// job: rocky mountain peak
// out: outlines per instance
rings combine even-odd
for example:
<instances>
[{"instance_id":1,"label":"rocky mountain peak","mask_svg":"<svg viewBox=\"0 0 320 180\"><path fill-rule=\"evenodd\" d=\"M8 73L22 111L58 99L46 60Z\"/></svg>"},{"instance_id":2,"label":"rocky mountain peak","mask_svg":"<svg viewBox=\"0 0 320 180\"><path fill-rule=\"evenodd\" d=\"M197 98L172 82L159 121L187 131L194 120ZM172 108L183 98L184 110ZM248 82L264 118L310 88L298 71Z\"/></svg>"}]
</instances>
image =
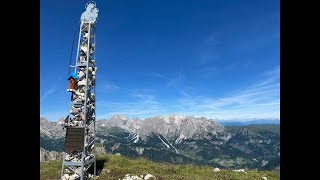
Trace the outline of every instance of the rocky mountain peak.
<instances>
[{"instance_id":1,"label":"rocky mountain peak","mask_svg":"<svg viewBox=\"0 0 320 180\"><path fill-rule=\"evenodd\" d=\"M221 125L213 120L204 118L205 117L198 118L191 116L183 116L171 115L169 116L158 116L150 118L145 119L141 127L137 132L140 134L140 137L144 137L149 136L153 133L161 135L167 139L178 139L178 141L191 138L194 139L203 138L209 135L209 134L214 135L220 134L225 132L225 128Z\"/></svg>"},{"instance_id":2,"label":"rocky mountain peak","mask_svg":"<svg viewBox=\"0 0 320 180\"><path fill-rule=\"evenodd\" d=\"M51 122L46 119L47 118L40 117L40 132L43 136L47 136L51 138L58 138L64 136L64 133L63 128L61 124L59 124L60 120L57 122ZM62 120L63 122L63 119Z\"/></svg>"},{"instance_id":3,"label":"rocky mountain peak","mask_svg":"<svg viewBox=\"0 0 320 180\"><path fill-rule=\"evenodd\" d=\"M64 123L65 118L60 118L57 122L58 125L63 125Z\"/></svg>"},{"instance_id":4,"label":"rocky mountain peak","mask_svg":"<svg viewBox=\"0 0 320 180\"><path fill-rule=\"evenodd\" d=\"M117 127L126 126L129 120L128 116L122 115L114 115L109 121L108 123L113 126L119 126Z\"/></svg>"},{"instance_id":5,"label":"rocky mountain peak","mask_svg":"<svg viewBox=\"0 0 320 180\"><path fill-rule=\"evenodd\" d=\"M219 136L218 139L228 139L229 135L223 126L211 119L208 119L204 117L185 116L174 114L164 115L152 117L142 120L136 118L134 119L130 119L126 116L122 115L114 115L108 120L97 121L97 127L119 127L132 134L135 134L136 141L137 143L139 139L145 141L147 137L153 136L153 134L162 136L171 142L175 141L177 143L185 139L200 139L205 138L209 136Z\"/></svg>"}]
</instances>

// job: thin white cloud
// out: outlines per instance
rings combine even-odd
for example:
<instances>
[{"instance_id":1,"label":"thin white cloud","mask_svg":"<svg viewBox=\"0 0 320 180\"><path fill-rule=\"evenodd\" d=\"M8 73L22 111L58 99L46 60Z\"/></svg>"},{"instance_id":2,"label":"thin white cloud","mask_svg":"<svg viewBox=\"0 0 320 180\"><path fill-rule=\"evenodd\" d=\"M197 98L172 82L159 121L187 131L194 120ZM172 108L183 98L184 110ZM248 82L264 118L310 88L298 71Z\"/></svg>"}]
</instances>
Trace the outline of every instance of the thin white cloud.
<instances>
[{"instance_id":1,"label":"thin white cloud","mask_svg":"<svg viewBox=\"0 0 320 180\"><path fill-rule=\"evenodd\" d=\"M42 96L40 96L40 103L41 103L49 96L54 93L57 89L57 83L54 83L47 91L46 90Z\"/></svg>"},{"instance_id":2,"label":"thin white cloud","mask_svg":"<svg viewBox=\"0 0 320 180\"><path fill-rule=\"evenodd\" d=\"M136 99L132 101L122 102L109 102L97 101L97 118L109 118L113 115L118 114L125 114L131 117L145 118L157 115L176 113L184 115L203 116L217 120L239 120L262 119L280 119L280 85L279 81L280 77L279 70L281 68L277 67L271 71L264 73L259 77L262 79L245 88L234 91L225 96L220 98L204 96L195 96L192 94L185 92L189 89L187 88L182 89L180 93L185 96L169 102L159 101L160 97L156 97L152 94L141 91L133 90L119 87L127 91L131 97Z\"/></svg>"},{"instance_id":3,"label":"thin white cloud","mask_svg":"<svg viewBox=\"0 0 320 180\"><path fill-rule=\"evenodd\" d=\"M155 113L160 109L159 102L158 103L153 95L149 92L153 90L147 89L135 90L127 88L121 87L119 85L115 85L115 84L110 82L109 81L108 86L113 87L111 88L116 87L116 89L122 90L128 93L129 97L131 97L135 99L133 100L128 100L124 102L122 101L97 101L97 119L101 119L108 118L116 114L122 114L130 116L139 117L146 117Z\"/></svg>"},{"instance_id":4,"label":"thin white cloud","mask_svg":"<svg viewBox=\"0 0 320 180\"><path fill-rule=\"evenodd\" d=\"M264 79L246 88L239 91L236 91L228 96L222 98L204 97L199 96L197 97L190 97L179 99L178 102L184 109L178 113L206 115L212 118L227 119L235 119L268 118L280 118L280 98L279 67L276 68L268 72L263 74Z\"/></svg>"},{"instance_id":5,"label":"thin white cloud","mask_svg":"<svg viewBox=\"0 0 320 180\"><path fill-rule=\"evenodd\" d=\"M135 90L130 89L122 87L111 82L104 82L104 86L103 84L104 90L110 91L117 90L122 90L129 93L132 97L136 97L142 99L146 99L150 100L152 96L149 95L141 92L139 92Z\"/></svg>"},{"instance_id":6,"label":"thin white cloud","mask_svg":"<svg viewBox=\"0 0 320 180\"><path fill-rule=\"evenodd\" d=\"M156 114L161 114L161 109L160 103L156 101L152 95L146 95L136 94L137 101L119 102L109 102L101 101L97 102L98 107L97 112L97 119L109 118L114 115L119 114L124 114L133 117L146 118L152 116Z\"/></svg>"},{"instance_id":7,"label":"thin white cloud","mask_svg":"<svg viewBox=\"0 0 320 180\"><path fill-rule=\"evenodd\" d=\"M171 81L171 79L170 79L164 75L159 73L153 72L152 73L152 74L158 77L165 79L169 81Z\"/></svg>"},{"instance_id":8,"label":"thin white cloud","mask_svg":"<svg viewBox=\"0 0 320 180\"><path fill-rule=\"evenodd\" d=\"M108 82L106 82L106 84L105 82L103 86L104 88L104 89L108 91L112 91L115 90L120 89L120 87L112 83Z\"/></svg>"},{"instance_id":9,"label":"thin white cloud","mask_svg":"<svg viewBox=\"0 0 320 180\"><path fill-rule=\"evenodd\" d=\"M179 76L179 82L181 78L182 67L183 69L183 63L180 69Z\"/></svg>"},{"instance_id":10,"label":"thin white cloud","mask_svg":"<svg viewBox=\"0 0 320 180\"><path fill-rule=\"evenodd\" d=\"M138 94L134 93L136 94L132 94L131 93L132 97L138 98L141 102L142 100L142 103L150 105L154 105L159 104L155 99L156 98L152 95L148 94L142 94L140 93Z\"/></svg>"},{"instance_id":11,"label":"thin white cloud","mask_svg":"<svg viewBox=\"0 0 320 180\"><path fill-rule=\"evenodd\" d=\"M218 59L220 55L219 54L216 48L219 42L214 34L215 33L212 33L210 34L204 38L203 45L201 46L203 46L200 51L200 56L198 60L199 65L205 65L209 63Z\"/></svg>"},{"instance_id":12,"label":"thin white cloud","mask_svg":"<svg viewBox=\"0 0 320 180\"><path fill-rule=\"evenodd\" d=\"M167 80L166 87L172 87L176 85L180 79L180 74L178 77L174 78L169 78L166 76L162 74L154 72L152 72L152 74L160 78L162 78L166 80Z\"/></svg>"},{"instance_id":13,"label":"thin white cloud","mask_svg":"<svg viewBox=\"0 0 320 180\"><path fill-rule=\"evenodd\" d=\"M189 97L191 95L184 89L183 88L180 92L180 94L181 94L186 97Z\"/></svg>"},{"instance_id":14,"label":"thin white cloud","mask_svg":"<svg viewBox=\"0 0 320 180\"><path fill-rule=\"evenodd\" d=\"M232 62L234 63L229 63L231 64L217 66L213 65L207 66L209 65L199 68L199 75L204 78L211 78L215 76L217 76L223 73L234 71L234 70L239 68L241 64L238 62Z\"/></svg>"},{"instance_id":15,"label":"thin white cloud","mask_svg":"<svg viewBox=\"0 0 320 180\"><path fill-rule=\"evenodd\" d=\"M60 82L62 78L62 76L59 76L55 81L51 87L46 91L44 92L42 96L40 96L40 103L42 103L46 98L58 90L57 89L58 82ZM41 94L41 91L40 92Z\"/></svg>"}]
</instances>

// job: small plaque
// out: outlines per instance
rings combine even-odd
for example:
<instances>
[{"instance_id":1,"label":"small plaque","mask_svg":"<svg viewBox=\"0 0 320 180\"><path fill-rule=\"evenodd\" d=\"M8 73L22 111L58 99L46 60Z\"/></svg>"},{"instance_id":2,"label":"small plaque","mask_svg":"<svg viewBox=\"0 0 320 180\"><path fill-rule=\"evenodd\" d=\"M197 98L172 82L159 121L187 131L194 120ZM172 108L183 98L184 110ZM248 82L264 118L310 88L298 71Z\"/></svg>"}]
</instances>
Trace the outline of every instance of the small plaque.
<instances>
[{"instance_id":1,"label":"small plaque","mask_svg":"<svg viewBox=\"0 0 320 180\"><path fill-rule=\"evenodd\" d=\"M75 152L73 151L81 152L83 151L84 145L84 128L82 127L68 127L66 132L65 143L65 152L70 153Z\"/></svg>"}]
</instances>

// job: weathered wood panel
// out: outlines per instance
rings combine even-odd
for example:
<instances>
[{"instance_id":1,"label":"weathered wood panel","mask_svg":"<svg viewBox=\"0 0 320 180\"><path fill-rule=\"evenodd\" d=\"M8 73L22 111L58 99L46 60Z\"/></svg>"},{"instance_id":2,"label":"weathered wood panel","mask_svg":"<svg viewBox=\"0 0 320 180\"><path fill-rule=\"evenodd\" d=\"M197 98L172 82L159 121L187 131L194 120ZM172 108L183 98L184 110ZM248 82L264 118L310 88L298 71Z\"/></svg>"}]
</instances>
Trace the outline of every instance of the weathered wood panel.
<instances>
[{"instance_id":1,"label":"weathered wood panel","mask_svg":"<svg viewBox=\"0 0 320 180\"><path fill-rule=\"evenodd\" d=\"M84 143L84 128L74 127L68 127L66 132L65 143L65 152L70 153L75 152L73 151L81 152L83 151Z\"/></svg>"}]
</instances>

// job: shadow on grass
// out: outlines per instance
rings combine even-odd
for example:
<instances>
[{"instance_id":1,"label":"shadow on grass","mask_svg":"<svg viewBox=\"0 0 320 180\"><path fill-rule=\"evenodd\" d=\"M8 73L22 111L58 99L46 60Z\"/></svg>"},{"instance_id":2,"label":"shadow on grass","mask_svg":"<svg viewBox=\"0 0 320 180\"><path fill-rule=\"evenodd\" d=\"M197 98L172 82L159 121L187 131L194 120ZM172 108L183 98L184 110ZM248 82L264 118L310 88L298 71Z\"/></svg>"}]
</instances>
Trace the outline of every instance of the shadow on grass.
<instances>
[{"instance_id":1,"label":"shadow on grass","mask_svg":"<svg viewBox=\"0 0 320 180\"><path fill-rule=\"evenodd\" d=\"M105 159L97 159L96 162L96 175L99 176L107 160ZM92 174L93 174L94 170L94 165L91 165L91 166L88 170L89 173Z\"/></svg>"}]
</instances>

